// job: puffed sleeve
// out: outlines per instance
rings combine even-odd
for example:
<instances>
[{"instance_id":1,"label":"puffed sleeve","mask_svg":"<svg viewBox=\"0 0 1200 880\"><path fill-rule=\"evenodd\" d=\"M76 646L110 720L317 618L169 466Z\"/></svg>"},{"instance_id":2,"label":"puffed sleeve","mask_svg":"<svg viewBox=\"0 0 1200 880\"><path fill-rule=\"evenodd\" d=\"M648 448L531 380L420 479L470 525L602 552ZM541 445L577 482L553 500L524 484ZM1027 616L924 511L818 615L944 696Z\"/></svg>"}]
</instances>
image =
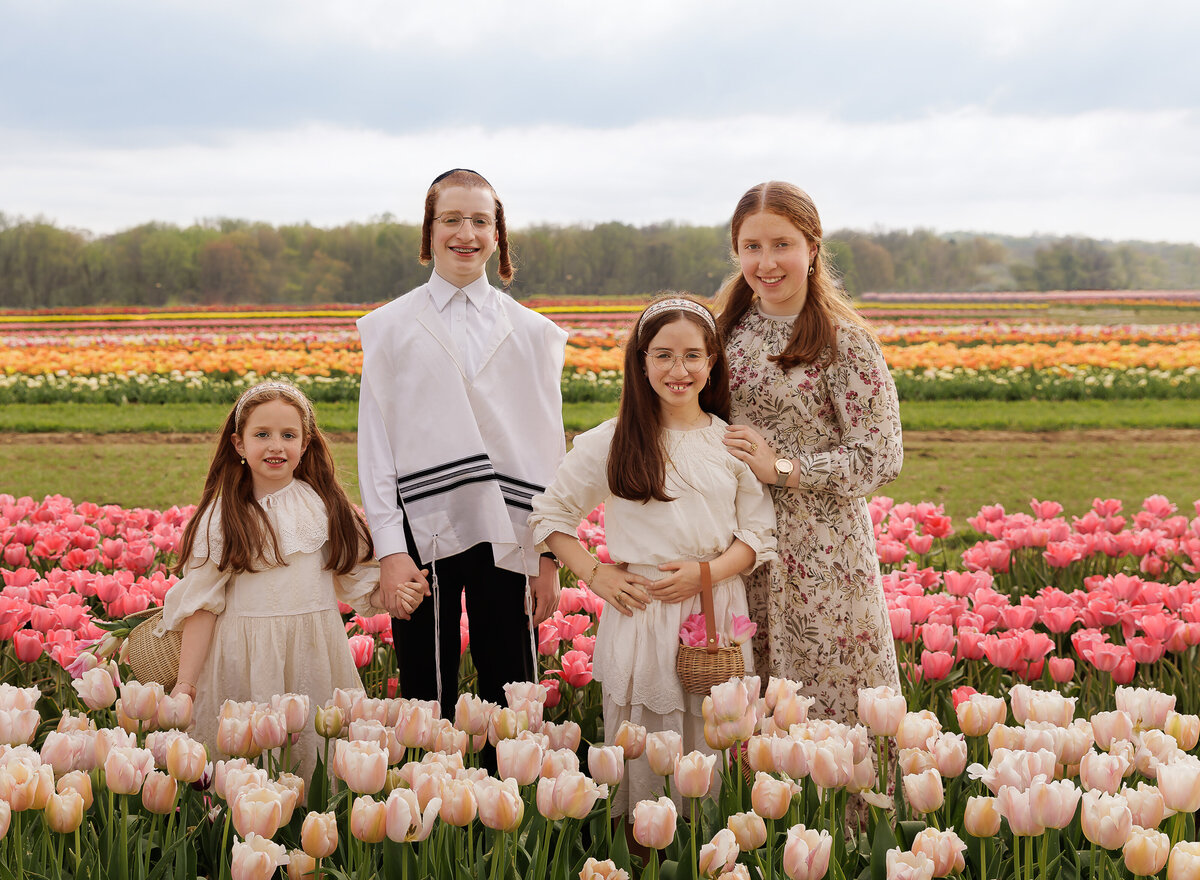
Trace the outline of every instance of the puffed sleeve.
<instances>
[{"instance_id":1,"label":"puffed sleeve","mask_svg":"<svg viewBox=\"0 0 1200 880\"><path fill-rule=\"evenodd\" d=\"M754 562L742 573L747 574L762 564L777 559L776 517L773 501L764 485L743 462L735 460L738 482L735 500L735 524L733 537L742 541L752 548L756 555Z\"/></svg>"},{"instance_id":2,"label":"puffed sleeve","mask_svg":"<svg viewBox=\"0 0 1200 880\"><path fill-rule=\"evenodd\" d=\"M385 608L374 605L370 599L380 583L380 570L378 562L372 561L358 564L352 571L345 575L334 575L334 591L338 600L350 606L358 613L366 617L386 612Z\"/></svg>"},{"instance_id":3,"label":"puffed sleeve","mask_svg":"<svg viewBox=\"0 0 1200 880\"><path fill-rule=\"evenodd\" d=\"M609 420L589 431L577 436L572 447L557 470L552 484L541 494L532 499L533 510L528 521L539 550L545 550L544 541L553 532L562 532L576 537L579 522L610 494L607 479L607 462L616 420Z\"/></svg>"},{"instance_id":4,"label":"puffed sleeve","mask_svg":"<svg viewBox=\"0 0 1200 880\"><path fill-rule=\"evenodd\" d=\"M852 325L843 324L838 327L838 353L826 370L827 387L842 429L842 443L827 451L804 451L798 458L799 488L823 491L853 497L865 496L899 476L903 460L902 436L897 393L880 346L868 332Z\"/></svg>"},{"instance_id":5,"label":"puffed sleeve","mask_svg":"<svg viewBox=\"0 0 1200 880\"><path fill-rule=\"evenodd\" d=\"M219 615L224 611L226 590L232 575L229 571L218 571L217 563L210 559L199 559L194 556L187 566L182 577L166 592L163 605L164 610L162 626L163 630L182 630L184 621L197 611L203 610Z\"/></svg>"}]
</instances>

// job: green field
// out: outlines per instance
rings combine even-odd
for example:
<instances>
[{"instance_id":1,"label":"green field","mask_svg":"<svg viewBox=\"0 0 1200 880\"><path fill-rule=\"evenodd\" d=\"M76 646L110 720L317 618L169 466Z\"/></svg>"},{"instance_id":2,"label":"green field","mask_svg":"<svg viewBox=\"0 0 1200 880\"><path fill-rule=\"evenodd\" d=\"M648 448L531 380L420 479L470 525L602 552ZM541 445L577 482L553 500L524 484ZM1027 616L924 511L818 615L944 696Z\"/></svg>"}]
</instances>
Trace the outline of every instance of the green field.
<instances>
[{"instance_id":1,"label":"green field","mask_svg":"<svg viewBox=\"0 0 1200 880\"><path fill-rule=\"evenodd\" d=\"M1050 434L1005 434L997 432L908 432L905 439L906 459L900 479L880 491L899 500L943 502L961 530L982 504L1003 503L1008 510L1026 510L1029 497L1059 500L1070 513L1082 514L1095 496L1122 498L1133 508L1148 494L1163 493L1191 512L1191 501L1200 498L1200 431L1067 432ZM193 435L170 437L148 434L105 438L78 436L8 438L0 448L0 492L38 497L59 493L76 500L162 508L196 501L212 450L212 441ZM344 483L357 501L356 447L352 439L337 439L332 445Z\"/></svg>"}]
</instances>

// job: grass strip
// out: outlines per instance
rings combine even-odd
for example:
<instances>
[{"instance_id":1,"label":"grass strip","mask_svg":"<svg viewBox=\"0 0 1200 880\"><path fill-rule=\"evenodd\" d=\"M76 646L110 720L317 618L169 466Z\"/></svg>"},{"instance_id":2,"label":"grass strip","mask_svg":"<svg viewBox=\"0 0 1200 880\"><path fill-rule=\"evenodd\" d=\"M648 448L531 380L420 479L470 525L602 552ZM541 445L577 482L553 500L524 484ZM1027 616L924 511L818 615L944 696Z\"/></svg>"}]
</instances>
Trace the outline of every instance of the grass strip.
<instances>
[{"instance_id":1,"label":"grass strip","mask_svg":"<svg viewBox=\"0 0 1200 880\"><path fill-rule=\"evenodd\" d=\"M1124 499L1128 511L1137 510L1145 496L1164 493L1190 515L1193 500L1200 499L1200 472L1193 465L1200 456L1200 432L1173 432L1158 436L1137 432L1095 435L1084 433L1010 434L1006 436L908 432L903 472L897 481L879 491L898 500L942 502L960 530L967 528L965 520L984 504L1001 503L1010 511L1027 510L1030 497L1063 502L1069 514L1082 515L1096 496ZM48 494L63 494L74 500L162 508L196 502L212 452L212 442L192 442L191 436L173 440L147 434L111 438L100 443L71 436L10 438L0 446L0 492L41 498ZM352 498L358 500L356 444L350 439L335 439L331 444L341 478Z\"/></svg>"}]
</instances>

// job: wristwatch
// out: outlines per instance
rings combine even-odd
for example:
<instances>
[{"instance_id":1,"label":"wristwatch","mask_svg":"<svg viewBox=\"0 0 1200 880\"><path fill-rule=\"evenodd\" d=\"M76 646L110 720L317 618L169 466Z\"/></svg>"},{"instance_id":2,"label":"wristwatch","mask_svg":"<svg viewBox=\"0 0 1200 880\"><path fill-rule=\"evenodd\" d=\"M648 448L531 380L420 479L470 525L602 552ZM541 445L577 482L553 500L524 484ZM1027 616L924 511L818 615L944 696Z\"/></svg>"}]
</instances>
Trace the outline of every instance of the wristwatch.
<instances>
[{"instance_id":1,"label":"wristwatch","mask_svg":"<svg viewBox=\"0 0 1200 880\"><path fill-rule=\"evenodd\" d=\"M794 469L794 464L789 458L780 458L775 461L774 468L776 473L775 488L785 488L787 481Z\"/></svg>"}]
</instances>

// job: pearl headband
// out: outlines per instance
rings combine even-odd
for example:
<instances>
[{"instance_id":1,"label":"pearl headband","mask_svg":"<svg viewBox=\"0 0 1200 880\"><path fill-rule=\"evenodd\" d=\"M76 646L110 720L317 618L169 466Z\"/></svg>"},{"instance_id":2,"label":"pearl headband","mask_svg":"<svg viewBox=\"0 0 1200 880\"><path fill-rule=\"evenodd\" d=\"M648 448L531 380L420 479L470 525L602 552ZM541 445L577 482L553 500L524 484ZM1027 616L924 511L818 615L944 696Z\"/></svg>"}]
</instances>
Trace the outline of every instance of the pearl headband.
<instances>
[{"instance_id":1,"label":"pearl headband","mask_svg":"<svg viewBox=\"0 0 1200 880\"><path fill-rule=\"evenodd\" d=\"M288 383L276 381L267 381L255 385L246 390L237 401L235 408L235 426L240 424L243 412L247 404L254 398L268 392L278 392L298 406L306 422L306 426L311 427L316 423L311 403L305 394L295 386Z\"/></svg>"},{"instance_id":2,"label":"pearl headband","mask_svg":"<svg viewBox=\"0 0 1200 880\"><path fill-rule=\"evenodd\" d=\"M691 300L677 297L660 300L648 306L638 319L638 328L648 318L665 311L687 311L702 316L715 334L717 330L715 320L707 308Z\"/></svg>"}]
</instances>

